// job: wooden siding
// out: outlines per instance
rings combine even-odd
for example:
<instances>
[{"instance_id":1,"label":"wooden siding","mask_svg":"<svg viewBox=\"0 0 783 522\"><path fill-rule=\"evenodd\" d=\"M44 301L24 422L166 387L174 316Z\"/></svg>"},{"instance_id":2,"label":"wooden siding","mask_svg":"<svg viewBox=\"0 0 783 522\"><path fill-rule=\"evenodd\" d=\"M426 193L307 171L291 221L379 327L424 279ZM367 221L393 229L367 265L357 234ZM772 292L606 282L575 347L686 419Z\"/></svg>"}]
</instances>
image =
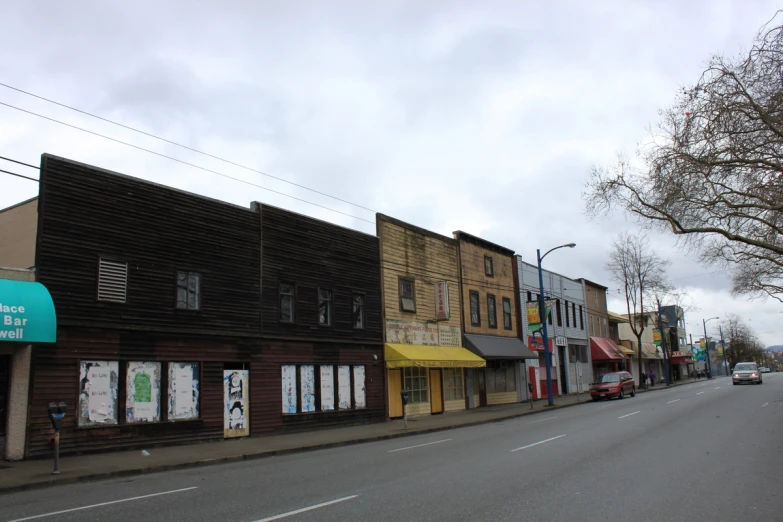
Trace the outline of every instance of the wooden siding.
<instances>
[{"instance_id":1,"label":"wooden siding","mask_svg":"<svg viewBox=\"0 0 783 522\"><path fill-rule=\"evenodd\" d=\"M460 240L460 257L464 310L464 332L470 334L479 334L510 337L518 337L516 316L517 312L517 304L514 280L514 262L513 255L498 252L491 249L485 248L470 241ZM479 292L480 327L471 324L470 298L469 294L471 290ZM487 297L490 293L496 297L496 311L497 327L489 328L489 322ZM503 320L503 297L511 301L512 324L511 330L505 330ZM494 277L486 276L484 260L487 255L493 259Z\"/></svg>"},{"instance_id":2,"label":"wooden siding","mask_svg":"<svg viewBox=\"0 0 783 522\"><path fill-rule=\"evenodd\" d=\"M490 405L508 404L517 402L517 393L515 390L514 392L494 393L487 393L487 404Z\"/></svg>"},{"instance_id":3,"label":"wooden siding","mask_svg":"<svg viewBox=\"0 0 783 522\"><path fill-rule=\"evenodd\" d=\"M249 361L252 341L233 338L217 340L163 336L138 332L60 328L56 345L39 344L34 348L30 392L31 396L26 457L49 457L52 451L47 439L53 432L47 413L47 407L50 401L64 401L69 407L61 432L61 454L97 452L112 449L128 449L170 444L189 443L221 439L223 435L223 371L225 363ZM124 363L130 361L160 361L165 373L167 362L197 362L201 363L200 398L200 419L191 421L163 422L151 424L124 424ZM120 376L117 413L120 424L114 426L82 428L77 427L79 396L80 360L101 360L120 361ZM166 408L166 389L161 389L161 410Z\"/></svg>"},{"instance_id":4,"label":"wooden siding","mask_svg":"<svg viewBox=\"0 0 783 522\"><path fill-rule=\"evenodd\" d=\"M271 206L261 204L261 213L263 244L263 334L265 338L279 338L323 340L350 340L358 342L382 342L382 330L378 238ZM280 283L295 283L296 289L295 324L281 323L278 292ZM333 291L333 326L319 326L318 321L318 288ZM365 329L354 329L352 319L352 300L354 292L365 295Z\"/></svg>"},{"instance_id":5,"label":"wooden siding","mask_svg":"<svg viewBox=\"0 0 783 522\"><path fill-rule=\"evenodd\" d=\"M382 344L371 345L341 344L334 343L276 342L269 341L262 344L260 353L254 354L250 368L251 392L251 433L258 434L276 431L294 431L333 426L381 421L386 417L385 400L385 374L382 355ZM298 364L365 365L366 409L290 414L282 414L282 385L281 366L287 364Z\"/></svg>"},{"instance_id":6,"label":"wooden siding","mask_svg":"<svg viewBox=\"0 0 783 522\"><path fill-rule=\"evenodd\" d=\"M38 199L34 198L0 211L0 267L19 268L30 268L34 266L35 260L35 252Z\"/></svg>"},{"instance_id":7,"label":"wooden siding","mask_svg":"<svg viewBox=\"0 0 783 522\"><path fill-rule=\"evenodd\" d=\"M259 264L260 252L258 215L251 210L45 154L42 159L36 264L40 282L46 285L54 300L60 325L67 325L229 335L257 335L259 331ZM97 261L102 256L128 262L127 303L111 303L97 301ZM201 310L183 310L176 307L176 270L189 270L201 273Z\"/></svg>"},{"instance_id":8,"label":"wooden siding","mask_svg":"<svg viewBox=\"0 0 783 522\"><path fill-rule=\"evenodd\" d=\"M384 313L387 320L426 322L435 320L435 296L433 284L442 281L448 281L450 315L448 320L438 322L442 324L457 327L461 327L461 305L459 291L459 273L457 240L432 233L379 214L377 218L378 233L381 243L381 267L383 274ZM405 312L400 309L399 286L400 277L413 279L415 283L416 312Z\"/></svg>"},{"instance_id":9,"label":"wooden siding","mask_svg":"<svg viewBox=\"0 0 783 522\"><path fill-rule=\"evenodd\" d=\"M466 410L465 399L460 399L456 400L445 401L445 407L444 411L447 412Z\"/></svg>"}]
</instances>

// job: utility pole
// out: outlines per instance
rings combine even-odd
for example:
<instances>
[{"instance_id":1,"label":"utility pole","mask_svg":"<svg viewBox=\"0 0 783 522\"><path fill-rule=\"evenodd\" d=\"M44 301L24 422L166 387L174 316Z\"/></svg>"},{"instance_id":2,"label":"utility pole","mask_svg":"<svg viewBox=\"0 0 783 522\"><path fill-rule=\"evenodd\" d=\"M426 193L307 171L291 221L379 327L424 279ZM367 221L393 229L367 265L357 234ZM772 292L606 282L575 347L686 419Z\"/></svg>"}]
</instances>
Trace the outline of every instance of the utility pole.
<instances>
[{"instance_id":1,"label":"utility pole","mask_svg":"<svg viewBox=\"0 0 783 522\"><path fill-rule=\"evenodd\" d=\"M729 369L726 358L726 350L722 331L722 327L723 326L719 325L719 329L721 342L721 346L723 354L723 363L725 371L727 376L729 375Z\"/></svg>"},{"instance_id":2,"label":"utility pole","mask_svg":"<svg viewBox=\"0 0 783 522\"><path fill-rule=\"evenodd\" d=\"M709 343L707 335L706 326L706 322L715 319L719 319L719 317L715 317L708 319L703 319L703 323L705 346L705 351L707 363L708 370L708 374L709 378L712 378L712 374L711 363L709 352Z\"/></svg>"},{"instance_id":3,"label":"utility pole","mask_svg":"<svg viewBox=\"0 0 783 522\"><path fill-rule=\"evenodd\" d=\"M662 348L663 348L664 360L664 372L666 376L666 383L668 387L671 383L670 374L671 367L670 369L669 359L667 355L666 343L666 339L664 333L663 323L662 318L662 313L660 301L656 299L658 308L657 310L659 331L660 331Z\"/></svg>"}]
</instances>

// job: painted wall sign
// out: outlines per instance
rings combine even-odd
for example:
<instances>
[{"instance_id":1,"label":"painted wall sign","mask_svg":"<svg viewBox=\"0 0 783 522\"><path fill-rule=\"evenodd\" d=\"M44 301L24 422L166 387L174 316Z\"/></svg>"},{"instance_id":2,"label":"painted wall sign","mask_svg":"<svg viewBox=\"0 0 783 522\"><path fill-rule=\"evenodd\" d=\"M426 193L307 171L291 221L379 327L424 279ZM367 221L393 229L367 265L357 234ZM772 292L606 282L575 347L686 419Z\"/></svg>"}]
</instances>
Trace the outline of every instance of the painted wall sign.
<instances>
[{"instance_id":1,"label":"painted wall sign","mask_svg":"<svg viewBox=\"0 0 783 522\"><path fill-rule=\"evenodd\" d=\"M448 320L450 316L449 301L448 282L442 281L434 284L436 320Z\"/></svg>"},{"instance_id":2,"label":"painted wall sign","mask_svg":"<svg viewBox=\"0 0 783 522\"><path fill-rule=\"evenodd\" d=\"M555 344L558 346L566 346L568 345L566 336L556 336L555 339Z\"/></svg>"},{"instance_id":3,"label":"painted wall sign","mask_svg":"<svg viewBox=\"0 0 783 522\"><path fill-rule=\"evenodd\" d=\"M249 435L249 427L248 423L249 413L249 370L224 370L224 437L228 438L241 437Z\"/></svg>"},{"instance_id":4,"label":"painted wall sign","mask_svg":"<svg viewBox=\"0 0 783 522\"><path fill-rule=\"evenodd\" d=\"M119 422L117 416L118 376L119 363L115 361L81 361L80 366L80 389L78 426L115 425Z\"/></svg>"},{"instance_id":5,"label":"painted wall sign","mask_svg":"<svg viewBox=\"0 0 783 522\"><path fill-rule=\"evenodd\" d=\"M395 320L386 320L386 342L396 344L406 344L432 346L461 346L461 337L460 328L457 327L433 323L410 322Z\"/></svg>"},{"instance_id":6,"label":"painted wall sign","mask_svg":"<svg viewBox=\"0 0 783 522\"><path fill-rule=\"evenodd\" d=\"M321 402L321 411L331 411L335 409L334 366L330 365L322 365L320 368Z\"/></svg>"},{"instance_id":7,"label":"painted wall sign","mask_svg":"<svg viewBox=\"0 0 783 522\"><path fill-rule=\"evenodd\" d=\"M300 370L301 396L301 411L304 413L315 411L315 376L314 365L301 365Z\"/></svg>"},{"instance_id":8,"label":"painted wall sign","mask_svg":"<svg viewBox=\"0 0 783 522\"><path fill-rule=\"evenodd\" d=\"M351 409L351 397L350 366L346 365L340 365L338 368L338 405L339 409Z\"/></svg>"},{"instance_id":9,"label":"painted wall sign","mask_svg":"<svg viewBox=\"0 0 783 522\"><path fill-rule=\"evenodd\" d=\"M127 423L133 423L156 422L160 421L160 397L161 363L157 362L128 362L126 370L126 401L125 414Z\"/></svg>"},{"instance_id":10,"label":"painted wall sign","mask_svg":"<svg viewBox=\"0 0 783 522\"><path fill-rule=\"evenodd\" d=\"M461 332L459 327L451 326L440 324L438 327L439 340L438 344L441 346L461 347Z\"/></svg>"},{"instance_id":11,"label":"painted wall sign","mask_svg":"<svg viewBox=\"0 0 783 522\"><path fill-rule=\"evenodd\" d=\"M55 309L50 295L47 289L40 283L0 279L0 341L28 343L56 343L56 318Z\"/></svg>"},{"instance_id":12,"label":"painted wall sign","mask_svg":"<svg viewBox=\"0 0 783 522\"><path fill-rule=\"evenodd\" d=\"M169 401L168 410L168 420L177 420L195 419L199 418L199 396L200 392L199 385L200 380L199 363L177 362L169 362L168 367L168 397Z\"/></svg>"},{"instance_id":13,"label":"painted wall sign","mask_svg":"<svg viewBox=\"0 0 783 522\"><path fill-rule=\"evenodd\" d=\"M282 365L281 369L282 387L282 412L291 414L293 413L297 413L298 399L298 395L296 383L296 365Z\"/></svg>"},{"instance_id":14,"label":"painted wall sign","mask_svg":"<svg viewBox=\"0 0 783 522\"><path fill-rule=\"evenodd\" d=\"M361 409L366 408L366 399L365 376L365 366L353 366L354 384L354 395L355 409Z\"/></svg>"},{"instance_id":15,"label":"painted wall sign","mask_svg":"<svg viewBox=\"0 0 783 522\"><path fill-rule=\"evenodd\" d=\"M654 330L653 331L653 343L657 346L661 344L661 334L660 330L656 329Z\"/></svg>"}]
</instances>

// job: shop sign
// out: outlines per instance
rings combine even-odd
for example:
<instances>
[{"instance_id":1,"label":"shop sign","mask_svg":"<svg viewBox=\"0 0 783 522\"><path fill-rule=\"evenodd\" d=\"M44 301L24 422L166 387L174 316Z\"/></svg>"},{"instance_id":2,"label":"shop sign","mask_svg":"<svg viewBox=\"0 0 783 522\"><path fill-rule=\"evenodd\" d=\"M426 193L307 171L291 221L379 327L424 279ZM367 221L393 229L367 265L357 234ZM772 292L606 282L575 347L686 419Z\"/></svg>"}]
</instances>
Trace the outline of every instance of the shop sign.
<instances>
[{"instance_id":1,"label":"shop sign","mask_svg":"<svg viewBox=\"0 0 783 522\"><path fill-rule=\"evenodd\" d=\"M56 341L56 316L54 306L48 290L41 283L0 279L0 342L45 343L52 343Z\"/></svg>"},{"instance_id":2,"label":"shop sign","mask_svg":"<svg viewBox=\"0 0 783 522\"><path fill-rule=\"evenodd\" d=\"M448 284L445 280L434 284L436 319L437 321L444 320L448 320L450 316Z\"/></svg>"}]
</instances>

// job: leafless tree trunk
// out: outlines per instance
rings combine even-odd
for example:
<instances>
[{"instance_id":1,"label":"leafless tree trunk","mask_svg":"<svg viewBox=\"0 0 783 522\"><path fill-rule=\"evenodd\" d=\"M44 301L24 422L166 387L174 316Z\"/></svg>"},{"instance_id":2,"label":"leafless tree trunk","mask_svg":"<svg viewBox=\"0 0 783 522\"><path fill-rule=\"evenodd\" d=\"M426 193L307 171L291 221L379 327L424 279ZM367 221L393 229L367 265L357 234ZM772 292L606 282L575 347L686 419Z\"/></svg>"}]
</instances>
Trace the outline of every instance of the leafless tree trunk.
<instances>
[{"instance_id":1,"label":"leafless tree trunk","mask_svg":"<svg viewBox=\"0 0 783 522\"><path fill-rule=\"evenodd\" d=\"M729 314L727 318L722 324L723 331L728 345L724 349L731 368L738 362L754 362L763 363L765 352L763 345L756 335L744 321L738 316L734 314Z\"/></svg>"},{"instance_id":2,"label":"leafless tree trunk","mask_svg":"<svg viewBox=\"0 0 783 522\"><path fill-rule=\"evenodd\" d=\"M646 234L639 234L621 233L614 241L612 250L606 268L612 275L613 280L621 286L626 305L630 327L637 340L638 374L641 381L642 369L642 337L645 326L646 303L652 299L656 291L660 292L665 286L665 271L669 263L650 250Z\"/></svg>"},{"instance_id":3,"label":"leafless tree trunk","mask_svg":"<svg viewBox=\"0 0 783 522\"><path fill-rule=\"evenodd\" d=\"M748 55L740 60L714 56L697 82L683 90L671 108L661 112L661 119L647 143L639 148L635 162L620 158L616 165L593 168L584 194L589 214L599 215L618 207L636 217L640 223L669 230L700 256L703 262L724 264L734 268L734 293L758 297L770 296L783 302L783 25L783 10L759 32Z\"/></svg>"}]
</instances>

